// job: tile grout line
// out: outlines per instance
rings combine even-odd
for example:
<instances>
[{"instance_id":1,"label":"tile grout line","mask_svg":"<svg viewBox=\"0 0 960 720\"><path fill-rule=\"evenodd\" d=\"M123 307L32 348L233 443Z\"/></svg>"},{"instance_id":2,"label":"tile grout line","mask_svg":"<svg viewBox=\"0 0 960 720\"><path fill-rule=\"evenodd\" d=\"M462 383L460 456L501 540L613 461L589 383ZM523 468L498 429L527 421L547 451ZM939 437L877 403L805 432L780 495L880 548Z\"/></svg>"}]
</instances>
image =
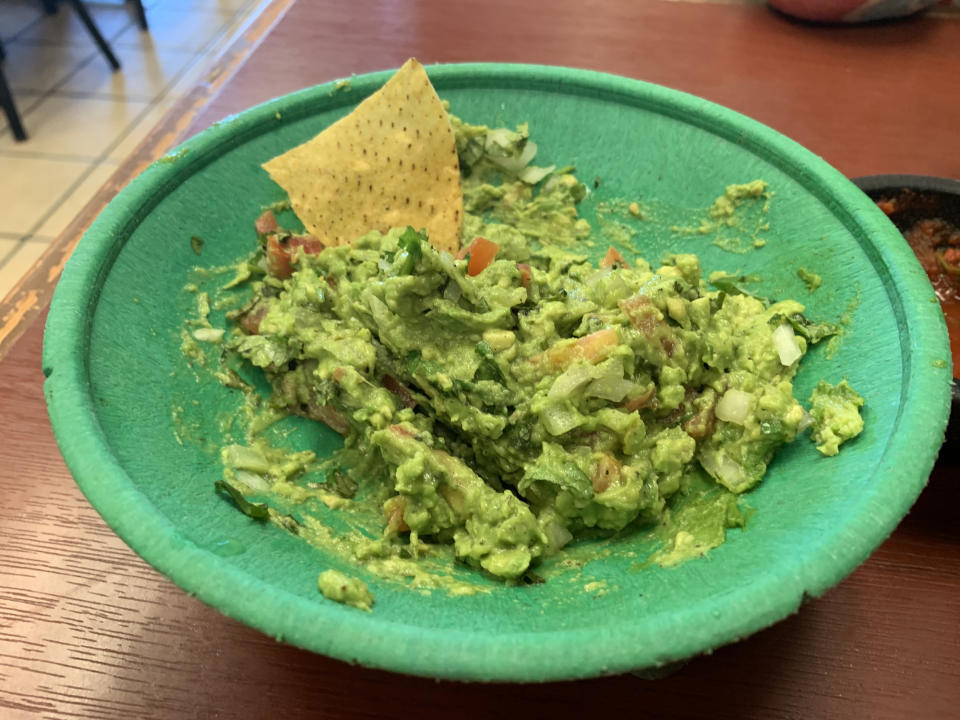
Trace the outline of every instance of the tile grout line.
<instances>
[{"instance_id":1,"label":"tile grout line","mask_svg":"<svg viewBox=\"0 0 960 720\"><path fill-rule=\"evenodd\" d=\"M65 84L82 70L91 64L96 58L102 54L96 46L91 37L90 42L93 46L89 55L78 63L42 95L44 100L59 91ZM135 24L131 16L122 27L107 39L108 44L113 42L119 35ZM35 47L66 47L65 43L37 43L24 39L21 44L33 45ZM31 110L40 104L36 103Z\"/></svg>"},{"instance_id":2,"label":"tile grout line","mask_svg":"<svg viewBox=\"0 0 960 720\"><path fill-rule=\"evenodd\" d=\"M38 100L47 100L53 95L69 100L105 100L115 102L118 100L132 100L135 102L148 102L153 99L150 95L111 95L110 93L92 92L80 90L67 90L53 89L42 94ZM38 102L30 106L30 112L40 103Z\"/></svg>"},{"instance_id":3,"label":"tile grout line","mask_svg":"<svg viewBox=\"0 0 960 720\"><path fill-rule=\"evenodd\" d=\"M23 28L16 34L4 42L8 44L15 43L37 46L58 47L70 46L70 43L65 44L57 41L52 41L43 39L20 37L25 33L32 29L37 25L49 18L48 14L42 12L38 18ZM135 23L133 16L129 13L128 23L119 30L109 36L104 36L108 43L113 41L123 32L128 28ZM126 3L121 4L109 4L110 7L118 8L126 8ZM93 39L89 37L89 41L93 46L93 48L99 52ZM98 18L94 17L94 23L98 22Z\"/></svg>"},{"instance_id":4,"label":"tile grout line","mask_svg":"<svg viewBox=\"0 0 960 720\"><path fill-rule=\"evenodd\" d=\"M105 92L73 90L61 88L55 88L48 91L43 91L42 95L42 99L46 99L49 95L56 95L60 97L71 99L80 99L107 100L111 101L122 100L131 100L143 102L149 101L153 98L149 95L125 94L114 94ZM31 91L36 95L41 95L41 91ZM15 92L24 92L22 89ZM78 71L84 69L78 67Z\"/></svg>"},{"instance_id":5,"label":"tile grout line","mask_svg":"<svg viewBox=\"0 0 960 720\"><path fill-rule=\"evenodd\" d=\"M22 236L0 237L0 239L12 239L15 241L13 246L9 252L0 258L0 273L2 273L3 269L14 257L17 253L25 247L32 244L36 245L40 244L48 246L52 239L45 236L35 236L27 234Z\"/></svg>"},{"instance_id":6,"label":"tile grout line","mask_svg":"<svg viewBox=\"0 0 960 720\"><path fill-rule=\"evenodd\" d=\"M28 116L54 94L55 90L63 81L58 82L51 87L44 91L31 91L34 95L36 100L20 112L25 124L25 122ZM91 62L97 53L94 51L83 60L81 60L79 66L77 67L65 77L70 77ZM13 134L8 124L0 133L0 137L4 137L8 134Z\"/></svg>"},{"instance_id":7,"label":"tile grout line","mask_svg":"<svg viewBox=\"0 0 960 720\"><path fill-rule=\"evenodd\" d=\"M47 219L51 217L57 206L65 200L70 195L61 195L52 208L42 214L41 219L32 226L29 231L21 236L10 251L0 261L0 272ZM35 101L21 112L24 119L47 99L51 96L56 88L64 82L62 80L40 94ZM24 27L5 44L5 49L9 48L10 44L16 42L20 35L47 19L44 12L39 17ZM68 193L74 192L82 181L91 174L97 165L92 163L70 187ZM97 54L95 50L72 71L67 73L64 78L71 77L94 58ZM13 131L7 126L0 137Z\"/></svg>"},{"instance_id":8,"label":"tile grout line","mask_svg":"<svg viewBox=\"0 0 960 720\"><path fill-rule=\"evenodd\" d=\"M65 203L81 185L96 169L100 163L98 162L92 162L77 178L48 208L34 223L28 230L21 239L21 242L32 237L47 220L51 218L61 205Z\"/></svg>"},{"instance_id":9,"label":"tile grout line","mask_svg":"<svg viewBox=\"0 0 960 720\"><path fill-rule=\"evenodd\" d=\"M233 25L238 25L237 18L248 11L253 3L249 0L240 7L232 15L203 46L194 52L191 58L180 72L176 74L158 94L151 99L145 101L148 105L121 134L119 141L109 146L104 155L97 159L97 163L109 156L109 152L120 142L127 137L135 124L160 100L164 99L175 84L195 66L226 33ZM58 89L78 72L91 63L98 53L94 52L62 80L46 91L37 94L37 100L21 112L24 119L58 91ZM132 20L129 24L112 36L110 42L134 24ZM1 138L10 132L10 127L5 127L0 133ZM90 98L116 100L118 96L111 95L106 98ZM124 96L122 99L135 99ZM40 17L35 23L44 19ZM25 27L21 32L27 31Z\"/></svg>"},{"instance_id":10,"label":"tile grout line","mask_svg":"<svg viewBox=\"0 0 960 720\"><path fill-rule=\"evenodd\" d=\"M52 90L57 91L71 79L91 63L91 58L79 66L75 67L73 71L64 76L59 83L56 84ZM126 32L129 28L134 26L134 21L131 15L123 26L111 36L106 39L108 44L113 43L122 33ZM98 51L94 55L103 55ZM122 63L121 69L113 72L122 72ZM94 44L94 49L99 50L96 47Z\"/></svg>"},{"instance_id":11,"label":"tile grout line","mask_svg":"<svg viewBox=\"0 0 960 720\"><path fill-rule=\"evenodd\" d=\"M0 272L2 272L4 267L8 264L24 245L22 239L14 244L10 251L0 258Z\"/></svg>"},{"instance_id":12,"label":"tile grout line","mask_svg":"<svg viewBox=\"0 0 960 720\"><path fill-rule=\"evenodd\" d=\"M20 35L42 22L46 17L45 11L41 11L40 15L34 20L23 27L12 36L4 41L5 48L11 43L16 42Z\"/></svg>"},{"instance_id":13,"label":"tile grout line","mask_svg":"<svg viewBox=\"0 0 960 720\"><path fill-rule=\"evenodd\" d=\"M63 86L70 79L83 69L92 63L97 56L102 54L90 37L90 43L94 45L87 56L76 64L72 71L68 70L66 74L45 91L27 91L36 93L37 97L36 101L23 109L20 113L24 119ZM70 45L54 42L36 42L20 36L48 18L46 13L42 13L38 18L23 28L9 40L5 42L5 49L9 52L10 45L16 43L36 47L66 47ZM107 39L108 44L112 42L130 27L134 26L134 19L130 17L128 22ZM5 136L11 129L6 125L0 133L0 137ZM14 88L14 92L24 92L22 88L18 89Z\"/></svg>"}]
</instances>

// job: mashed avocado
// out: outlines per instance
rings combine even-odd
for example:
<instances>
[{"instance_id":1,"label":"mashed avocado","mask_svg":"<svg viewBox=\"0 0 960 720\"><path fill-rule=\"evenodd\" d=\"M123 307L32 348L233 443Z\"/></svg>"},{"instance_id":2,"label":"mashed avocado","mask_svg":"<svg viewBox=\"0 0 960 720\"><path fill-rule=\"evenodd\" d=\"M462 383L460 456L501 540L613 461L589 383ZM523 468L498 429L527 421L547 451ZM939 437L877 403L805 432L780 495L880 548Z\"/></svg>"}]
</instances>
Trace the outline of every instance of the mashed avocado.
<instances>
[{"instance_id":1,"label":"mashed avocado","mask_svg":"<svg viewBox=\"0 0 960 720\"><path fill-rule=\"evenodd\" d=\"M253 289L248 303L228 315L234 323L223 341L226 352L262 370L272 389L268 406L278 415L295 414L323 422L344 436L344 450L325 464L328 482L309 488L297 486L297 475L314 458L301 454L278 460L257 441L223 450L228 477L271 505L272 495L297 502L316 497L343 514L374 507L379 536L348 547L355 562L368 568L402 567L404 576L436 547L448 545L459 562L503 579L515 579L586 531L615 533L633 525L658 523L669 515L668 502L708 483L711 508L679 506L674 518L696 519L698 531L671 525L663 564L673 564L722 543L725 528L745 524L734 497L760 482L778 447L793 440L807 413L793 395L792 380L808 345L830 335L830 326L806 320L800 303L755 298L732 283L710 290L695 255L671 254L656 264L612 249L598 266L576 249L593 231L576 210L587 191L569 168L533 167L527 128L491 129L452 119L463 178L463 249L458 257L436 251L424 233L408 227L368 233L351 245L324 248L267 222L255 254L241 263L240 283ZM329 570L319 578L324 596L368 608L373 599L363 584ZM815 410L829 448L854 434L852 421L840 428L831 409L821 411ZM734 188L748 198L769 197L760 182ZM298 521L271 509L271 519L287 527ZM351 494L336 490L344 478L352 478ZM330 532L314 521L313 535ZM363 482L378 484L352 496Z\"/></svg>"},{"instance_id":2,"label":"mashed avocado","mask_svg":"<svg viewBox=\"0 0 960 720\"><path fill-rule=\"evenodd\" d=\"M822 284L822 277L818 274L810 271L802 267L797 269L797 275L804 283L809 291L812 292L818 289Z\"/></svg>"},{"instance_id":3,"label":"mashed avocado","mask_svg":"<svg viewBox=\"0 0 960 720\"><path fill-rule=\"evenodd\" d=\"M864 399L844 380L835 386L821 379L810 398L811 412L814 422L810 438L817 444L817 448L823 455L832 456L838 454L840 444L860 434L863 428L863 421L859 410L864 404Z\"/></svg>"},{"instance_id":4,"label":"mashed avocado","mask_svg":"<svg viewBox=\"0 0 960 720\"><path fill-rule=\"evenodd\" d=\"M374 597L364 582L348 576L337 570L329 569L320 574L318 578L318 588L326 598L364 610L371 611L374 603Z\"/></svg>"}]
</instances>

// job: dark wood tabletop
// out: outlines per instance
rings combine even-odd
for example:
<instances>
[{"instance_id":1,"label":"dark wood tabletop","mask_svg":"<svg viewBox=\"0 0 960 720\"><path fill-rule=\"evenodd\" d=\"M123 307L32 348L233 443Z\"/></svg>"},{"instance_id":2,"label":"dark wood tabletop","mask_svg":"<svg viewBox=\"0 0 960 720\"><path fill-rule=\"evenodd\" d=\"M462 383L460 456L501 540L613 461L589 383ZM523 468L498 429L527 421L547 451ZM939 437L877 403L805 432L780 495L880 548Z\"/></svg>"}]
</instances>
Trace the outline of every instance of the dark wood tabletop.
<instances>
[{"instance_id":1,"label":"dark wood tabletop","mask_svg":"<svg viewBox=\"0 0 960 720\"><path fill-rule=\"evenodd\" d=\"M414 678L351 666L276 642L220 614L181 591L135 555L109 530L76 487L57 450L45 411L40 358L44 312L63 263L94 216L145 165L173 144L226 115L280 94L354 73L399 66L410 55L424 62L509 61L587 67L660 83L714 100L760 120L804 144L848 175L901 172L960 177L960 14L949 9L896 22L854 27L802 25L753 2L668 2L661 0L557 0L545 6L501 0L275 1L189 96L177 105L0 306L0 718L210 718L575 716L580 715L675 718L960 718L960 495L956 449L946 446L918 503L889 539L845 581L786 620L750 638L694 660L657 681L628 675L580 682L533 685L473 685Z\"/></svg>"}]
</instances>

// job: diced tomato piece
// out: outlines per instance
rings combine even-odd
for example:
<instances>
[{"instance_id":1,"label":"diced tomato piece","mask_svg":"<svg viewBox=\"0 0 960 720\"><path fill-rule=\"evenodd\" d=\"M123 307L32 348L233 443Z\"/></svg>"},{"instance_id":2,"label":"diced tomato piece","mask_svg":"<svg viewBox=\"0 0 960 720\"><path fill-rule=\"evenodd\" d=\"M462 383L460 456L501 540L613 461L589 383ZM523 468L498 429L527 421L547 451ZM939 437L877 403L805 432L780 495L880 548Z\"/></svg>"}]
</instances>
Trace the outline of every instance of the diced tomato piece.
<instances>
[{"instance_id":1,"label":"diced tomato piece","mask_svg":"<svg viewBox=\"0 0 960 720\"><path fill-rule=\"evenodd\" d=\"M470 254L467 271L468 275L473 276L478 275L492 263L498 253L499 245L482 237L479 237L474 240Z\"/></svg>"},{"instance_id":2,"label":"diced tomato piece","mask_svg":"<svg viewBox=\"0 0 960 720\"><path fill-rule=\"evenodd\" d=\"M292 263L298 248L302 249L305 254L313 255L318 254L324 250L324 245L317 239L311 235L296 235L281 241L276 233L272 233L267 236L267 251L268 271L273 275L281 279L287 279L292 273Z\"/></svg>"},{"instance_id":3,"label":"diced tomato piece","mask_svg":"<svg viewBox=\"0 0 960 720\"><path fill-rule=\"evenodd\" d=\"M290 237L287 241L287 246L289 250L291 257L294 257L296 248L302 248L305 254L312 255L320 254L325 248L321 241L311 235L306 235L299 235Z\"/></svg>"},{"instance_id":4,"label":"diced tomato piece","mask_svg":"<svg viewBox=\"0 0 960 720\"><path fill-rule=\"evenodd\" d=\"M895 212L897 208L896 201L892 199L885 200L881 200L877 202L877 206L887 215L891 215Z\"/></svg>"},{"instance_id":5,"label":"diced tomato piece","mask_svg":"<svg viewBox=\"0 0 960 720\"><path fill-rule=\"evenodd\" d=\"M499 245L482 237L477 237L473 242L466 246L461 248L456 257L457 260L461 260L469 255L467 273L471 276L475 276L482 272L494 259L497 254L499 249Z\"/></svg>"},{"instance_id":6,"label":"diced tomato piece","mask_svg":"<svg viewBox=\"0 0 960 720\"><path fill-rule=\"evenodd\" d=\"M612 328L606 328L586 336L577 341L576 346L585 359L594 364L606 358L609 354L619 343L619 337L617 331Z\"/></svg>"},{"instance_id":7,"label":"diced tomato piece","mask_svg":"<svg viewBox=\"0 0 960 720\"><path fill-rule=\"evenodd\" d=\"M281 279L287 279L292 273L292 268L290 252L281 242L276 234L270 234L267 238L267 264L269 273Z\"/></svg>"},{"instance_id":8,"label":"diced tomato piece","mask_svg":"<svg viewBox=\"0 0 960 720\"><path fill-rule=\"evenodd\" d=\"M606 328L581 338L574 343L552 348L546 351L544 355L549 363L557 367L566 367L581 358L592 364L596 364L606 358L619 343L619 337L617 331L612 328Z\"/></svg>"},{"instance_id":9,"label":"diced tomato piece","mask_svg":"<svg viewBox=\"0 0 960 720\"><path fill-rule=\"evenodd\" d=\"M532 282L532 270L529 264L522 263L518 263L517 268L520 273L521 279L521 286L528 290Z\"/></svg>"},{"instance_id":10,"label":"diced tomato piece","mask_svg":"<svg viewBox=\"0 0 960 720\"><path fill-rule=\"evenodd\" d=\"M668 357L672 357L677 347L681 342L669 325L665 322L664 317L648 297L640 295L618 301L618 305L634 327L642 333L647 340L659 343Z\"/></svg>"},{"instance_id":11,"label":"diced tomato piece","mask_svg":"<svg viewBox=\"0 0 960 720\"><path fill-rule=\"evenodd\" d=\"M260 324L269 309L263 305L259 305L239 318L239 323L249 334L258 334Z\"/></svg>"},{"instance_id":12,"label":"diced tomato piece","mask_svg":"<svg viewBox=\"0 0 960 720\"><path fill-rule=\"evenodd\" d=\"M617 264L625 268L629 268L629 266L619 251L611 246L608 250L605 256L601 262L599 267L608 267Z\"/></svg>"},{"instance_id":13,"label":"diced tomato piece","mask_svg":"<svg viewBox=\"0 0 960 720\"><path fill-rule=\"evenodd\" d=\"M264 235L277 232L279 228L276 218L271 210L267 210L259 216L255 222L255 228L258 235Z\"/></svg>"},{"instance_id":14,"label":"diced tomato piece","mask_svg":"<svg viewBox=\"0 0 960 720\"><path fill-rule=\"evenodd\" d=\"M948 263L952 265L960 265L960 248L950 247L943 251L943 259Z\"/></svg>"},{"instance_id":15,"label":"diced tomato piece","mask_svg":"<svg viewBox=\"0 0 960 720\"><path fill-rule=\"evenodd\" d=\"M647 296L638 295L618 302L620 308L634 326L643 333L645 337L651 338L662 320L662 315Z\"/></svg>"}]
</instances>

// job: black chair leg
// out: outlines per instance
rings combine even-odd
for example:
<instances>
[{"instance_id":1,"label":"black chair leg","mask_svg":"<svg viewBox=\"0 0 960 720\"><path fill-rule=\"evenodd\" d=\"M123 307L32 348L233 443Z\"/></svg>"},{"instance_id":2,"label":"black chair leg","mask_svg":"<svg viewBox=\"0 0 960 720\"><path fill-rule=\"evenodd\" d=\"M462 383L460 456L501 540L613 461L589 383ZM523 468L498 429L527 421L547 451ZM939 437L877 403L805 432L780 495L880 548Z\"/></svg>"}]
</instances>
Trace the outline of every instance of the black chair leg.
<instances>
[{"instance_id":1,"label":"black chair leg","mask_svg":"<svg viewBox=\"0 0 960 720\"><path fill-rule=\"evenodd\" d=\"M132 0L136 14L138 24L142 31L148 31L148 26L145 11L141 0Z\"/></svg>"},{"instance_id":2,"label":"black chair leg","mask_svg":"<svg viewBox=\"0 0 960 720\"><path fill-rule=\"evenodd\" d=\"M14 137L17 141L23 141L28 138L22 124L11 93L4 74L2 68L0 68L0 104L5 112L12 130Z\"/></svg>"},{"instance_id":3,"label":"black chair leg","mask_svg":"<svg viewBox=\"0 0 960 720\"><path fill-rule=\"evenodd\" d=\"M109 45L103 37L92 18L87 11L81 0L71 0L74 7L80 18L85 25L101 51L115 72L120 69L120 64L111 49Z\"/></svg>"}]
</instances>

